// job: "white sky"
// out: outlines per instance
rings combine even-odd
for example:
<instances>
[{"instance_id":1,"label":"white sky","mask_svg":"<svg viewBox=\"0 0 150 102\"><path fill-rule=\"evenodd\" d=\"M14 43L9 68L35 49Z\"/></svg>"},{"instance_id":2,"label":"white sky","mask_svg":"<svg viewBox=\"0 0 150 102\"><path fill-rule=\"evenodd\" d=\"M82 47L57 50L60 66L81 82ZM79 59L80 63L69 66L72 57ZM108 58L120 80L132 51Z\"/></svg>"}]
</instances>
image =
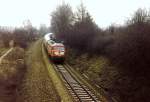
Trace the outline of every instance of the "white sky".
<instances>
[{"instance_id":1,"label":"white sky","mask_svg":"<svg viewBox=\"0 0 150 102\"><path fill-rule=\"evenodd\" d=\"M50 24L50 14L56 7L57 6L62 3L62 0L0 0L0 26L11 26L16 27L22 26L23 22L24 21L28 19L30 20L33 25L34 26L39 27L40 24L46 24L48 27ZM125 20L129 17L139 8L144 8L149 9L150 7L150 0L82 0L87 9L97 24L101 27L106 27L113 23L118 24L123 24ZM70 4L73 8L74 11L78 5L79 6L81 0L64 0L65 2Z\"/></svg>"}]
</instances>

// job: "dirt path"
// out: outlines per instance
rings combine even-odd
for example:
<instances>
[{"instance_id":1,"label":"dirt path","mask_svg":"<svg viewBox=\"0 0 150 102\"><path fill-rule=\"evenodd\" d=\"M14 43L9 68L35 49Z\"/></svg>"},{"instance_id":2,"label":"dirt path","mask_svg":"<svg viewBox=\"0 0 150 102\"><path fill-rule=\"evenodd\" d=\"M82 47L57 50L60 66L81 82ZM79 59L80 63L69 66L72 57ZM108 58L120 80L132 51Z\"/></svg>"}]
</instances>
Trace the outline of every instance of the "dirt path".
<instances>
[{"instance_id":1,"label":"dirt path","mask_svg":"<svg viewBox=\"0 0 150 102\"><path fill-rule=\"evenodd\" d=\"M56 92L53 84L52 83L50 78L49 78L47 70L45 69L45 65L43 63L41 48L41 41L39 41L32 45L27 54L26 62L27 64L27 71L25 75L24 79L21 86L19 90L20 90L18 96L17 102L59 102L59 97Z\"/></svg>"},{"instance_id":2,"label":"dirt path","mask_svg":"<svg viewBox=\"0 0 150 102\"><path fill-rule=\"evenodd\" d=\"M25 71L23 70L25 70L24 63L24 50L18 47L14 47L16 48L11 48L10 50L6 51L6 52L0 59L1 59L0 68L0 102L16 102L15 99L16 101L16 96L17 88L22 78L22 74L23 75Z\"/></svg>"},{"instance_id":3,"label":"dirt path","mask_svg":"<svg viewBox=\"0 0 150 102\"><path fill-rule=\"evenodd\" d=\"M12 51L13 48L10 48L7 52L0 57L0 65L2 61L2 60L8 53Z\"/></svg>"}]
</instances>

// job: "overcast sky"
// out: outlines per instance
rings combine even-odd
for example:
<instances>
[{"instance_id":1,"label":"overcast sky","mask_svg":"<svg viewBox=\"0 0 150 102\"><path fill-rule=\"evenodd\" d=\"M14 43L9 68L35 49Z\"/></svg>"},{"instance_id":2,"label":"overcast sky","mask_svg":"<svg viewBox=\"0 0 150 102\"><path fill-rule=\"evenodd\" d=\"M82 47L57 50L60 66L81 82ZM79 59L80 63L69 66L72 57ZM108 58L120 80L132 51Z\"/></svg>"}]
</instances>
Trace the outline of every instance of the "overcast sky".
<instances>
[{"instance_id":1,"label":"overcast sky","mask_svg":"<svg viewBox=\"0 0 150 102\"><path fill-rule=\"evenodd\" d=\"M39 27L40 24L46 24L48 27L50 24L50 15L53 10L55 10L56 7L62 3L62 0L4 0L0 0L0 26L14 26L12 27L18 26L16 27L22 26L23 22L24 21L28 19L30 20L33 25L34 26ZM113 23L116 24L123 24L127 19L129 17L139 8L144 8L148 10L150 7L150 0L82 0L87 9L97 24L101 27L106 27ZM80 4L81 0L63 0L64 1L72 6L72 7L74 11L79 4Z\"/></svg>"}]
</instances>

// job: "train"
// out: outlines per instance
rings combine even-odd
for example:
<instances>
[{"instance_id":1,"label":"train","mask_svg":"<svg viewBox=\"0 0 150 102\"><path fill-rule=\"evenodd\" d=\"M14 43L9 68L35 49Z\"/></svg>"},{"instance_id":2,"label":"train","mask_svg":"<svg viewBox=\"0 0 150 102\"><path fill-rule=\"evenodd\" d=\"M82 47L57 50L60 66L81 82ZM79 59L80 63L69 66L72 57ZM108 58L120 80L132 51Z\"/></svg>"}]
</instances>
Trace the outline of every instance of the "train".
<instances>
[{"instance_id":1,"label":"train","mask_svg":"<svg viewBox=\"0 0 150 102\"><path fill-rule=\"evenodd\" d=\"M58 41L60 40L56 39L55 34L51 33L47 33L49 34L45 34L44 39L44 44L48 54L53 61L59 61L64 62L65 58L65 56L66 50L64 45L62 41Z\"/></svg>"}]
</instances>

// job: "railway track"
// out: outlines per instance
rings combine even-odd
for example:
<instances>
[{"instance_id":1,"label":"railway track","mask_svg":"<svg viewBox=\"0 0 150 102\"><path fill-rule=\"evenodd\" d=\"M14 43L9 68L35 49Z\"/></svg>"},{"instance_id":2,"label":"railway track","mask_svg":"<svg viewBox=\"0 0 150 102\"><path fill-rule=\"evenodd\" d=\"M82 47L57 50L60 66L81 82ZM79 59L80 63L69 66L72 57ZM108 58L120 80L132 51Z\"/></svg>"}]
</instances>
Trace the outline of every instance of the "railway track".
<instances>
[{"instance_id":1,"label":"railway track","mask_svg":"<svg viewBox=\"0 0 150 102\"><path fill-rule=\"evenodd\" d=\"M101 102L93 92L86 86L82 83L77 80L72 75L68 70L67 67L69 67L64 64L53 64L54 68L59 72L65 84L65 85L67 88L69 92L72 96L75 102Z\"/></svg>"}]
</instances>

